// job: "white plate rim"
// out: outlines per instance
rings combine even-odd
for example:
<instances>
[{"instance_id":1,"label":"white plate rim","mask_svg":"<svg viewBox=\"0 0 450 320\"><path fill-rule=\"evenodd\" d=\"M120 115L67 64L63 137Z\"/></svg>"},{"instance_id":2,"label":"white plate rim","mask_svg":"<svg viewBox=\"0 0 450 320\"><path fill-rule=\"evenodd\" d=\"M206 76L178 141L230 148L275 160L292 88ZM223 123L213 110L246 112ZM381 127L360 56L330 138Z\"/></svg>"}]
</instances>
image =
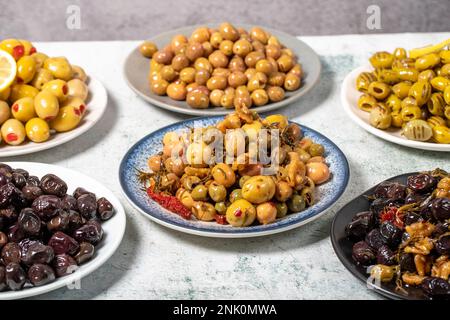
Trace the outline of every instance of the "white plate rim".
<instances>
[{"instance_id":1,"label":"white plate rim","mask_svg":"<svg viewBox=\"0 0 450 320\"><path fill-rule=\"evenodd\" d=\"M56 279L52 282L43 286L26 288L19 291L8 291L0 292L0 300L5 300L20 299L47 293L71 284L75 281L83 278L90 274L99 268L115 253L122 241L126 227L126 216L124 208L119 199L111 190L96 180L88 176L77 171L60 166L36 162L1 162L16 168L22 168L27 170L37 166L49 172L52 172L58 175L65 172L78 175L82 179L100 186L109 192L107 196L109 201L114 205L116 211L114 216L106 222L116 219L116 223L120 228L116 235L108 240L108 244L103 246L103 253L90 261L80 266L75 273Z\"/></svg>"},{"instance_id":2,"label":"white plate rim","mask_svg":"<svg viewBox=\"0 0 450 320\"><path fill-rule=\"evenodd\" d=\"M342 106L349 117L359 126L372 134L380 138L391 142L397 144L417 149L435 151L446 152L450 152L450 144L442 144L409 140L405 138L401 138L393 135L386 131L381 130L371 126L371 125L359 117L353 110L357 108L357 106L353 106L347 96L356 93L360 95L363 94L355 89L355 79L361 72L372 71L371 66L365 65L367 66L361 66L353 70L347 74L342 83L340 97Z\"/></svg>"},{"instance_id":3,"label":"white plate rim","mask_svg":"<svg viewBox=\"0 0 450 320\"><path fill-rule=\"evenodd\" d=\"M46 150L59 146L72 140L82 135L92 128L103 117L108 105L108 100L106 88L104 86L97 78L90 76L89 77L88 87L90 96L88 104L88 109L94 110L94 107L96 112L89 112L84 119L85 123L70 131L63 133L57 133L54 139L41 143L34 143L28 140L25 145L13 146L5 146L3 141L1 142L0 151L0 158L23 155L29 154ZM92 107L89 107L92 103L96 104ZM9 148L6 151L5 148Z\"/></svg>"}]
</instances>

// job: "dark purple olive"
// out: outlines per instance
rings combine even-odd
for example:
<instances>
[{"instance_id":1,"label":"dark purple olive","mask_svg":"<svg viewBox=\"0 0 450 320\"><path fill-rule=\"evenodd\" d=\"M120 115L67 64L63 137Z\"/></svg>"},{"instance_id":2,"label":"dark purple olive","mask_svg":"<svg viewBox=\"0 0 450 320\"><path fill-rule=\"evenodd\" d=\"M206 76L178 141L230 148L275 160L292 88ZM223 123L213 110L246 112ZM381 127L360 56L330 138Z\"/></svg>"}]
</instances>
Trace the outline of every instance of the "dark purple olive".
<instances>
[{"instance_id":1,"label":"dark purple olive","mask_svg":"<svg viewBox=\"0 0 450 320\"><path fill-rule=\"evenodd\" d=\"M0 187L5 185L11 181L11 178L9 178L5 175L2 173L0 173Z\"/></svg>"},{"instance_id":2,"label":"dark purple olive","mask_svg":"<svg viewBox=\"0 0 450 320\"><path fill-rule=\"evenodd\" d=\"M376 216L374 217L379 217L385 208L390 207L397 207L397 208L403 205L405 200L401 199L395 199L381 198L377 198L371 203L369 211L370 210Z\"/></svg>"},{"instance_id":3,"label":"dark purple olive","mask_svg":"<svg viewBox=\"0 0 450 320\"><path fill-rule=\"evenodd\" d=\"M370 247L376 251L382 246L386 244L384 237L383 238L379 230L380 229L374 229L368 233L365 239L365 240Z\"/></svg>"},{"instance_id":4,"label":"dark purple olive","mask_svg":"<svg viewBox=\"0 0 450 320\"><path fill-rule=\"evenodd\" d=\"M376 188L374 192L374 196L377 198L385 198L392 199L405 198L406 186L396 182L381 182Z\"/></svg>"},{"instance_id":5,"label":"dark purple olive","mask_svg":"<svg viewBox=\"0 0 450 320\"><path fill-rule=\"evenodd\" d=\"M30 246L36 243L43 244L43 243L41 240L32 238L27 238L23 239L18 243L21 249L22 255L27 251Z\"/></svg>"},{"instance_id":6,"label":"dark purple olive","mask_svg":"<svg viewBox=\"0 0 450 320\"><path fill-rule=\"evenodd\" d=\"M0 249L3 248L6 243L8 243L8 239L6 234L4 232L0 232Z\"/></svg>"},{"instance_id":7,"label":"dark purple olive","mask_svg":"<svg viewBox=\"0 0 450 320\"><path fill-rule=\"evenodd\" d=\"M15 186L11 183L8 183L0 187L0 208L4 208L9 206L12 202L14 194L16 190Z\"/></svg>"},{"instance_id":8,"label":"dark purple olive","mask_svg":"<svg viewBox=\"0 0 450 320\"><path fill-rule=\"evenodd\" d=\"M13 169L12 172L14 174L18 174L22 175L25 179L28 179L29 177L29 172L27 170L19 168L15 169Z\"/></svg>"},{"instance_id":9,"label":"dark purple olive","mask_svg":"<svg viewBox=\"0 0 450 320\"><path fill-rule=\"evenodd\" d=\"M13 171L13 170L9 165L2 163L0 163L0 173L6 174L10 174L11 175Z\"/></svg>"},{"instance_id":10,"label":"dark purple olive","mask_svg":"<svg viewBox=\"0 0 450 320\"><path fill-rule=\"evenodd\" d=\"M30 185L26 184L22 189L22 192L25 199L29 201L33 201L40 196L44 194L43 193L42 189L37 186Z\"/></svg>"},{"instance_id":11,"label":"dark purple olive","mask_svg":"<svg viewBox=\"0 0 450 320\"><path fill-rule=\"evenodd\" d=\"M40 179L36 176L29 176L27 179L27 185L32 186L39 186L40 184Z\"/></svg>"},{"instance_id":12,"label":"dark purple olive","mask_svg":"<svg viewBox=\"0 0 450 320\"><path fill-rule=\"evenodd\" d=\"M431 212L434 218L440 221L444 221L445 220L450 219L450 199L448 198L437 198L433 200L432 200L430 204L430 206Z\"/></svg>"},{"instance_id":13,"label":"dark purple olive","mask_svg":"<svg viewBox=\"0 0 450 320\"><path fill-rule=\"evenodd\" d=\"M69 212L71 210L77 210L77 200L72 196L67 194L61 199L62 201L62 206L61 204L62 209L63 209Z\"/></svg>"},{"instance_id":14,"label":"dark purple olive","mask_svg":"<svg viewBox=\"0 0 450 320\"><path fill-rule=\"evenodd\" d=\"M4 266L2 265L0 265L0 291L4 291L7 287L6 282L6 270Z\"/></svg>"},{"instance_id":15,"label":"dark purple olive","mask_svg":"<svg viewBox=\"0 0 450 320\"><path fill-rule=\"evenodd\" d=\"M15 206L16 208L20 210L21 209L29 206L29 202L25 197L21 190L16 188L14 194L12 198L11 204Z\"/></svg>"},{"instance_id":16,"label":"dark purple olive","mask_svg":"<svg viewBox=\"0 0 450 320\"><path fill-rule=\"evenodd\" d=\"M439 237L445 233L450 231L450 223L448 222L438 222L435 227L434 231L433 231L432 235L434 238L438 238Z\"/></svg>"},{"instance_id":17,"label":"dark purple olive","mask_svg":"<svg viewBox=\"0 0 450 320\"><path fill-rule=\"evenodd\" d=\"M405 204L421 203L422 202L430 195L426 194L423 194L411 193L407 195L405 199Z\"/></svg>"},{"instance_id":18,"label":"dark purple olive","mask_svg":"<svg viewBox=\"0 0 450 320\"><path fill-rule=\"evenodd\" d=\"M404 215L403 220L405 224L406 225L410 225L416 222L423 220L422 216L420 214L413 212L408 212Z\"/></svg>"},{"instance_id":19,"label":"dark purple olive","mask_svg":"<svg viewBox=\"0 0 450 320\"><path fill-rule=\"evenodd\" d=\"M28 278L32 285L37 286L41 286L51 282L54 281L55 277L55 273L53 269L49 266L44 264L39 264L39 263L31 266L28 271Z\"/></svg>"},{"instance_id":20,"label":"dark purple olive","mask_svg":"<svg viewBox=\"0 0 450 320\"><path fill-rule=\"evenodd\" d=\"M395 247L399 245L400 244L403 231L399 228L395 226L392 222L388 221L384 221L380 226L380 233L381 235L384 239L386 244L387 244L391 247Z\"/></svg>"},{"instance_id":21,"label":"dark purple olive","mask_svg":"<svg viewBox=\"0 0 450 320\"><path fill-rule=\"evenodd\" d=\"M437 183L437 181L434 177L427 173L421 173L421 174L410 176L407 179L407 187L416 193L421 193L421 194L430 192L433 188L434 189Z\"/></svg>"},{"instance_id":22,"label":"dark purple olive","mask_svg":"<svg viewBox=\"0 0 450 320\"><path fill-rule=\"evenodd\" d=\"M448 298L448 295L450 295L450 283L447 281L441 278L433 277L429 277L425 279L424 279L421 285L422 290L426 293L425 294L431 297L436 298Z\"/></svg>"},{"instance_id":23,"label":"dark purple olive","mask_svg":"<svg viewBox=\"0 0 450 320\"><path fill-rule=\"evenodd\" d=\"M19 215L18 220L18 225L26 234L31 235L38 235L40 231L41 227L41 221L38 215L37 216L31 208L24 208Z\"/></svg>"},{"instance_id":24,"label":"dark purple olive","mask_svg":"<svg viewBox=\"0 0 450 320\"><path fill-rule=\"evenodd\" d=\"M2 260L4 264L5 265L6 265L12 262L19 263L20 263L21 259L21 249L19 245L17 243L13 242L9 242L2 248L1 255Z\"/></svg>"},{"instance_id":25,"label":"dark purple olive","mask_svg":"<svg viewBox=\"0 0 450 320\"><path fill-rule=\"evenodd\" d=\"M77 187L73 193L73 196L77 199L81 196L87 194L91 194L95 196L95 194L81 187Z\"/></svg>"},{"instance_id":26,"label":"dark purple olive","mask_svg":"<svg viewBox=\"0 0 450 320\"><path fill-rule=\"evenodd\" d=\"M35 199L32 204L32 208L39 216L42 220L47 221L59 213L59 210L61 206L61 200L57 196L53 195L42 195Z\"/></svg>"},{"instance_id":27,"label":"dark purple olive","mask_svg":"<svg viewBox=\"0 0 450 320\"><path fill-rule=\"evenodd\" d=\"M12 182L17 188L22 189L26 184L26 179L22 174L18 173L13 173L12 176Z\"/></svg>"},{"instance_id":28,"label":"dark purple olive","mask_svg":"<svg viewBox=\"0 0 450 320\"><path fill-rule=\"evenodd\" d=\"M74 257L76 261L78 264L79 265L91 259L94 254L95 250L94 246L91 243L87 242L82 242L81 241L79 250L78 252Z\"/></svg>"},{"instance_id":29,"label":"dark purple olive","mask_svg":"<svg viewBox=\"0 0 450 320\"><path fill-rule=\"evenodd\" d=\"M75 239L60 231L55 232L48 242L48 245L52 247L57 255L66 253L70 255L71 255L75 254L78 250L79 248L79 244Z\"/></svg>"},{"instance_id":30,"label":"dark purple olive","mask_svg":"<svg viewBox=\"0 0 450 320\"><path fill-rule=\"evenodd\" d=\"M387 245L383 245L378 249L377 254L377 263L390 266L396 264L396 259L395 254Z\"/></svg>"},{"instance_id":31,"label":"dark purple olive","mask_svg":"<svg viewBox=\"0 0 450 320\"><path fill-rule=\"evenodd\" d=\"M15 206L9 206L9 207L1 209L0 210L0 221L2 225L2 229L7 225L8 225L16 221L18 216L18 213L14 207Z\"/></svg>"},{"instance_id":32,"label":"dark purple olive","mask_svg":"<svg viewBox=\"0 0 450 320\"><path fill-rule=\"evenodd\" d=\"M374 261L376 257L374 252L366 242L362 241L361 241L354 244L352 250L352 257L355 262L362 265L369 265Z\"/></svg>"},{"instance_id":33,"label":"dark purple olive","mask_svg":"<svg viewBox=\"0 0 450 320\"><path fill-rule=\"evenodd\" d=\"M22 268L19 263L11 262L6 266L5 273L5 277L7 286L12 290L18 290L22 289L26 281L26 274L24 270Z\"/></svg>"},{"instance_id":34,"label":"dark purple olive","mask_svg":"<svg viewBox=\"0 0 450 320\"><path fill-rule=\"evenodd\" d=\"M67 192L68 187L66 183L61 179L55 175L53 174L48 174L44 176L43 176L40 182L40 186L42 190L43 190L45 194L54 195L59 197L63 197Z\"/></svg>"},{"instance_id":35,"label":"dark purple olive","mask_svg":"<svg viewBox=\"0 0 450 320\"><path fill-rule=\"evenodd\" d=\"M70 217L69 212L62 210L61 210L58 215L54 217L49 221L47 223L47 228L48 230L53 232L66 230L69 226L70 221Z\"/></svg>"},{"instance_id":36,"label":"dark purple olive","mask_svg":"<svg viewBox=\"0 0 450 320\"><path fill-rule=\"evenodd\" d=\"M373 218L373 214L367 211L363 212L357 214L352 221L346 227L345 231L348 238L354 240L354 241L359 240L363 240L366 235L373 227L374 223Z\"/></svg>"},{"instance_id":37,"label":"dark purple olive","mask_svg":"<svg viewBox=\"0 0 450 320\"><path fill-rule=\"evenodd\" d=\"M113 216L115 211L113 206L110 202L110 201L103 197L97 200L97 214L100 219L104 221L108 220L109 219Z\"/></svg>"},{"instance_id":38,"label":"dark purple olive","mask_svg":"<svg viewBox=\"0 0 450 320\"><path fill-rule=\"evenodd\" d=\"M80 242L85 241L95 245L102 239L103 235L103 230L101 226L98 222L94 220L89 220L91 221L85 222L87 223L76 230L75 230L74 234L74 238L78 241Z\"/></svg>"},{"instance_id":39,"label":"dark purple olive","mask_svg":"<svg viewBox=\"0 0 450 320\"><path fill-rule=\"evenodd\" d=\"M393 183L392 182L384 181L383 181L376 187L374 191L373 196L377 198L387 198L387 193L389 189Z\"/></svg>"},{"instance_id":40,"label":"dark purple olive","mask_svg":"<svg viewBox=\"0 0 450 320\"><path fill-rule=\"evenodd\" d=\"M23 263L27 265L31 265L36 263L49 264L53 260L54 256L54 251L52 247L38 242L35 242L27 247L22 254L21 258Z\"/></svg>"},{"instance_id":41,"label":"dark purple olive","mask_svg":"<svg viewBox=\"0 0 450 320\"><path fill-rule=\"evenodd\" d=\"M442 255L450 255L450 235L445 235L443 236L442 236L437 240L435 244L435 248L438 253Z\"/></svg>"},{"instance_id":42,"label":"dark purple olive","mask_svg":"<svg viewBox=\"0 0 450 320\"><path fill-rule=\"evenodd\" d=\"M76 211L71 210L69 213L69 224L68 228L70 231L74 231L82 226L85 222L84 218Z\"/></svg>"},{"instance_id":43,"label":"dark purple olive","mask_svg":"<svg viewBox=\"0 0 450 320\"><path fill-rule=\"evenodd\" d=\"M95 196L92 194L86 194L79 196L77 199L77 205L79 213L85 218L89 220L95 217L97 210L97 204Z\"/></svg>"},{"instance_id":44,"label":"dark purple olive","mask_svg":"<svg viewBox=\"0 0 450 320\"><path fill-rule=\"evenodd\" d=\"M77 264L75 260L70 256L66 254L59 254L61 255L56 255L54 260L52 264L56 274L59 277L75 272L77 268Z\"/></svg>"},{"instance_id":45,"label":"dark purple olive","mask_svg":"<svg viewBox=\"0 0 450 320\"><path fill-rule=\"evenodd\" d=\"M18 242L25 238L26 236L25 232L21 229L17 223L15 223L8 228L7 236L10 241L14 242Z\"/></svg>"},{"instance_id":46,"label":"dark purple olive","mask_svg":"<svg viewBox=\"0 0 450 320\"><path fill-rule=\"evenodd\" d=\"M404 271L414 273L416 272L416 269L414 261L414 257L412 254L408 253L403 253L399 255L399 264L401 271Z\"/></svg>"}]
</instances>

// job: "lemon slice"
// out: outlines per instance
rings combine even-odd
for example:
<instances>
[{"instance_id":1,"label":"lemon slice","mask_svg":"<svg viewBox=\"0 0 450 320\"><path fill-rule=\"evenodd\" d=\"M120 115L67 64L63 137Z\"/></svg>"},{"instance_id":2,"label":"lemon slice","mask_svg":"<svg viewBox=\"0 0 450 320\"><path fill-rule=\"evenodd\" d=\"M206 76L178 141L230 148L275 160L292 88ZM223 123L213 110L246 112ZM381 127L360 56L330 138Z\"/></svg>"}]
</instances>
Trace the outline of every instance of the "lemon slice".
<instances>
[{"instance_id":1,"label":"lemon slice","mask_svg":"<svg viewBox=\"0 0 450 320\"><path fill-rule=\"evenodd\" d=\"M8 53L2 50L0 50L0 92L7 88L14 80L16 76L16 63L14 58Z\"/></svg>"}]
</instances>

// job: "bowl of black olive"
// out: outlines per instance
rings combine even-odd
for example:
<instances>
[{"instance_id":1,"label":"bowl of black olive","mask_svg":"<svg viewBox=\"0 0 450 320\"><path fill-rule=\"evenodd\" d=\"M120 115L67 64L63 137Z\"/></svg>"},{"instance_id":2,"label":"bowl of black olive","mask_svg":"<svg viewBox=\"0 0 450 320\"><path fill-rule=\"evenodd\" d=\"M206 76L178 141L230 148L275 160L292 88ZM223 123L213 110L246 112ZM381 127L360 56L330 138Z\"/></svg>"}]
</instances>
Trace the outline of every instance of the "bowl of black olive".
<instances>
[{"instance_id":1,"label":"bowl of black olive","mask_svg":"<svg viewBox=\"0 0 450 320\"><path fill-rule=\"evenodd\" d=\"M431 171L408 173L391 178L373 187L351 201L336 214L331 227L331 238L334 250L345 267L356 277L367 284L369 288L386 297L394 299L423 300L450 300L450 188L450 173L440 169Z\"/></svg>"},{"instance_id":2,"label":"bowl of black olive","mask_svg":"<svg viewBox=\"0 0 450 320\"><path fill-rule=\"evenodd\" d=\"M125 215L123 207L111 191L95 180L78 172L57 166L30 162L0 163L0 299L17 299L45 293L70 284L82 285L81 279L101 266L115 252L121 241L125 230Z\"/></svg>"}]
</instances>

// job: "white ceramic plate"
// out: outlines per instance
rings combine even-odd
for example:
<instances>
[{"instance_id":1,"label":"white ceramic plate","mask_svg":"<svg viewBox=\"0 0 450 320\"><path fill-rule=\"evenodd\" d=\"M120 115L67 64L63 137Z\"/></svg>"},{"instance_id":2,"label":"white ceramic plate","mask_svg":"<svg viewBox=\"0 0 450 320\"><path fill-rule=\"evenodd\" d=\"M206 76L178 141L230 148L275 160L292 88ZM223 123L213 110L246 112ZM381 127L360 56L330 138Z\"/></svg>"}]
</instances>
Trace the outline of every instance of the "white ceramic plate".
<instances>
[{"instance_id":1,"label":"white ceramic plate","mask_svg":"<svg viewBox=\"0 0 450 320\"><path fill-rule=\"evenodd\" d=\"M369 118L369 113L363 111L358 108L357 105L358 100L362 93L356 89L356 79L361 72L373 70L369 65L358 68L350 72L345 78L342 84L341 91L341 102L344 107L344 109L354 122L369 132L383 139L400 145L425 150L450 152L450 144L442 144L409 140L401 135L401 130L397 129L380 130L370 125Z\"/></svg>"},{"instance_id":2,"label":"white ceramic plate","mask_svg":"<svg viewBox=\"0 0 450 320\"><path fill-rule=\"evenodd\" d=\"M93 77L89 77L88 85L89 95L87 102L87 113L78 127L68 132L53 134L48 141L41 143L36 143L29 141L27 141L18 146L13 146L7 145L3 142L0 143L0 157L7 157L28 154L49 149L60 145L72 140L88 131L91 128L100 120L106 109L107 105L107 93L105 88L100 81Z\"/></svg>"},{"instance_id":3,"label":"white ceramic plate","mask_svg":"<svg viewBox=\"0 0 450 320\"><path fill-rule=\"evenodd\" d=\"M101 224L104 230L104 238L95 248L95 254L93 258L80 266L74 273L57 279L49 284L38 287L26 287L20 291L8 291L0 292L0 300L18 299L37 295L49 292L73 283L78 280L86 276L100 267L112 256L120 244L124 234L126 223L126 218L124 209L117 197L107 188L92 178L78 172L58 166L31 162L5 162L13 168L22 168L39 177L49 173L55 174L67 182L69 188L67 193L71 194L76 187L80 186L95 193L99 197L105 197L111 202L115 209L115 215L109 220ZM83 284L81 281L81 291Z\"/></svg>"}]
</instances>

